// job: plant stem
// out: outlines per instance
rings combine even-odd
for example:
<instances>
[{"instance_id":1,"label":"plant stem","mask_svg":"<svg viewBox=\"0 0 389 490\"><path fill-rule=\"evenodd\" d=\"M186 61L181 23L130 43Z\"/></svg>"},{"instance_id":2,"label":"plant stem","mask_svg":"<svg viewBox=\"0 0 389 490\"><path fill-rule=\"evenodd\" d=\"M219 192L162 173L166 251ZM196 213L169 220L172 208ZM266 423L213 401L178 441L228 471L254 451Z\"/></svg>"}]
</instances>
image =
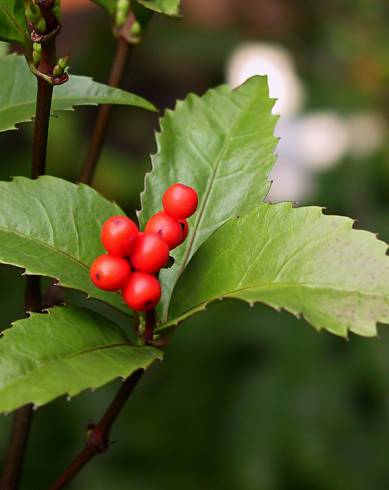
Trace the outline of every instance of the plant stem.
<instances>
[{"instance_id":1,"label":"plant stem","mask_svg":"<svg viewBox=\"0 0 389 490\"><path fill-rule=\"evenodd\" d=\"M106 451L110 445L109 437L112 427L145 371L140 368L125 380L104 414L98 423L89 427L86 445L50 488L50 490L60 490L75 477L87 463L97 455ZM91 185L106 136L112 105L101 105L98 114L85 160L78 181L85 184ZM129 57L135 44L131 34L131 27L136 20L131 11L125 24L118 32L116 39L116 51L108 81L108 86L117 87L121 85ZM148 317L146 330L148 341L152 342L155 323L155 311Z\"/></svg>"},{"instance_id":2,"label":"plant stem","mask_svg":"<svg viewBox=\"0 0 389 490\"><path fill-rule=\"evenodd\" d=\"M99 109L98 116L94 128L92 136L82 170L80 175L79 182L90 185L92 183L97 164L101 153L105 138L112 108L112 105L101 105ZM116 51L109 78L108 85L113 87L117 87L121 85L127 63L132 47L124 37L118 35L116 43Z\"/></svg>"},{"instance_id":3,"label":"plant stem","mask_svg":"<svg viewBox=\"0 0 389 490\"><path fill-rule=\"evenodd\" d=\"M64 488L93 457L104 452L109 448L110 444L109 438L112 427L117 418L121 412L125 404L144 373L144 370L141 369L136 371L128 378L124 381L115 397L98 423L90 428L86 445L57 480L50 488L50 490L58 490Z\"/></svg>"},{"instance_id":4,"label":"plant stem","mask_svg":"<svg viewBox=\"0 0 389 490\"><path fill-rule=\"evenodd\" d=\"M4 464L4 468L0 483L1 490L15 490L19 487L21 476L22 468L32 421L33 407L30 403L15 411L13 418L9 442ZM39 311L41 306L41 299L40 276L29 276L26 278L25 301L25 307L26 311Z\"/></svg>"},{"instance_id":5,"label":"plant stem","mask_svg":"<svg viewBox=\"0 0 389 490\"><path fill-rule=\"evenodd\" d=\"M29 404L17 409L13 417L9 443L0 484L1 490L16 490L20 484L23 463L32 422L33 406ZM31 177L34 179L45 173L49 122L53 90L53 86L43 79L37 76L37 96L32 149ZM26 278L25 299L25 312L41 311L42 303L40 276L30 276ZM51 75L56 59L55 36L42 45L42 57L39 69L43 74ZM49 31L55 29L56 23L50 7L42 10L47 22Z\"/></svg>"},{"instance_id":6,"label":"plant stem","mask_svg":"<svg viewBox=\"0 0 389 490\"><path fill-rule=\"evenodd\" d=\"M146 319L145 329L144 340L146 344L152 343L153 339L155 323L155 310L153 309L147 312L146 313Z\"/></svg>"},{"instance_id":7,"label":"plant stem","mask_svg":"<svg viewBox=\"0 0 389 490\"><path fill-rule=\"evenodd\" d=\"M30 431L32 416L32 405L26 405L16 411L13 417L11 432L8 448L4 463L4 472L3 472L0 484L0 488L4 490L13 490L18 488L20 483L21 474L28 437Z\"/></svg>"},{"instance_id":8,"label":"plant stem","mask_svg":"<svg viewBox=\"0 0 389 490\"><path fill-rule=\"evenodd\" d=\"M45 173L46 169L46 164L47 146L50 117L53 89L53 85L44 80L43 78L37 77L37 94L36 111L34 123L34 127L32 151L32 178L36 178ZM46 75L51 75L54 66L56 62L56 51L55 36L42 44L42 51L41 60L39 66L39 71ZM42 9L49 31L53 30L57 27L57 23L51 11L51 8Z\"/></svg>"},{"instance_id":9,"label":"plant stem","mask_svg":"<svg viewBox=\"0 0 389 490\"><path fill-rule=\"evenodd\" d=\"M36 178L45 173L46 165L47 143L48 138L49 120L50 116L53 86L41 78L38 78L38 87L36 111L36 115L34 127L32 158L32 178Z\"/></svg>"}]
</instances>

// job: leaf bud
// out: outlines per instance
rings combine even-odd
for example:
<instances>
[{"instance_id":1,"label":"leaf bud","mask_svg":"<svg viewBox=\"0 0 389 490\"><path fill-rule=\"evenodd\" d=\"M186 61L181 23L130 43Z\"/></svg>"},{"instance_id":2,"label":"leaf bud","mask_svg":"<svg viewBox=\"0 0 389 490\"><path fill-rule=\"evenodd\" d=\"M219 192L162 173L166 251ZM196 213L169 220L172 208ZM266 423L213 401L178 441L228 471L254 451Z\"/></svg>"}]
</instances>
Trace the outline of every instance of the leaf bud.
<instances>
[{"instance_id":1,"label":"leaf bud","mask_svg":"<svg viewBox=\"0 0 389 490\"><path fill-rule=\"evenodd\" d=\"M39 22L39 21L42 17L39 7L34 4L28 3L25 8L25 16L28 21L34 25Z\"/></svg>"},{"instance_id":2,"label":"leaf bud","mask_svg":"<svg viewBox=\"0 0 389 490\"><path fill-rule=\"evenodd\" d=\"M45 33L47 27L46 25L46 21L44 17L41 17L37 23L35 24L34 25L37 31L42 34Z\"/></svg>"},{"instance_id":3,"label":"leaf bud","mask_svg":"<svg viewBox=\"0 0 389 490\"><path fill-rule=\"evenodd\" d=\"M125 23L127 18L130 6L130 2L127 0L118 0L116 13L115 20L116 26L120 27L121 26Z\"/></svg>"},{"instance_id":4,"label":"leaf bud","mask_svg":"<svg viewBox=\"0 0 389 490\"><path fill-rule=\"evenodd\" d=\"M63 57L62 57L58 60L57 64L62 70L63 71L65 70L68 64L69 60L70 57L67 55Z\"/></svg>"},{"instance_id":5,"label":"leaf bud","mask_svg":"<svg viewBox=\"0 0 389 490\"><path fill-rule=\"evenodd\" d=\"M41 53L35 50L33 50L32 55L33 59L33 63L35 67L39 66L41 59Z\"/></svg>"},{"instance_id":6,"label":"leaf bud","mask_svg":"<svg viewBox=\"0 0 389 490\"><path fill-rule=\"evenodd\" d=\"M130 31L132 36L139 36L141 33L142 29L140 23L137 21L135 21L132 26Z\"/></svg>"},{"instance_id":7,"label":"leaf bud","mask_svg":"<svg viewBox=\"0 0 389 490\"><path fill-rule=\"evenodd\" d=\"M42 45L40 43L34 42L33 45L33 51L38 52L36 53L41 53L42 51Z\"/></svg>"},{"instance_id":8,"label":"leaf bud","mask_svg":"<svg viewBox=\"0 0 389 490\"><path fill-rule=\"evenodd\" d=\"M63 69L57 64L56 64L53 69L52 73L54 77L58 77L62 75L63 73Z\"/></svg>"}]
</instances>

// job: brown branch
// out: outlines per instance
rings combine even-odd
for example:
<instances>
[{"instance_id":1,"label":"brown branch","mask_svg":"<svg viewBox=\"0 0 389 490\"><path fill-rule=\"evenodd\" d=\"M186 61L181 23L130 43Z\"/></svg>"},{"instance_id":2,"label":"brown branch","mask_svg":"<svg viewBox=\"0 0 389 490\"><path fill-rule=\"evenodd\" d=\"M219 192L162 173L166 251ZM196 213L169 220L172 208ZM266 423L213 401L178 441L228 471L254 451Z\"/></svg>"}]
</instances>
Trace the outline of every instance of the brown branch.
<instances>
[{"instance_id":1,"label":"brown branch","mask_svg":"<svg viewBox=\"0 0 389 490\"><path fill-rule=\"evenodd\" d=\"M9 442L5 459L4 468L0 483L0 489L5 490L16 490L20 484L22 469L29 435L32 421L33 406L29 404L16 410L13 418ZM37 77L37 97L32 150L32 156L31 175L34 179L45 173L46 164L47 144L53 86L42 78ZM41 311L42 301L40 276L30 276L26 278L25 299L25 312L36 311ZM42 74L51 76L56 59L55 42L55 36L51 36L48 41L42 44L42 55L39 70ZM51 3L47 6L43 5L42 12L46 20L48 33L58 29L58 23L51 12Z\"/></svg>"},{"instance_id":2,"label":"brown branch","mask_svg":"<svg viewBox=\"0 0 389 490\"><path fill-rule=\"evenodd\" d=\"M7 452L4 464L4 469L0 484L0 488L4 490L13 490L18 488L20 483L21 474L28 437L30 431L32 416L32 405L26 405L16 411L13 417L10 438Z\"/></svg>"},{"instance_id":3,"label":"brown branch","mask_svg":"<svg viewBox=\"0 0 389 490\"><path fill-rule=\"evenodd\" d=\"M139 369L125 380L111 403L98 423L88 427L88 437L86 445L49 490L59 490L69 483L87 463L97 455L106 451L110 445L109 437L113 425L139 381L144 374L144 370ZM103 104L100 108L85 161L78 182L91 185L104 142L110 117L112 106ZM108 82L110 86L117 87L121 84L129 56L133 48L140 40L132 35L131 28L136 20L131 11L125 25L116 31L116 51ZM155 314L154 310L146 315L146 326L145 339L146 343L152 342L155 323Z\"/></svg>"},{"instance_id":4,"label":"brown branch","mask_svg":"<svg viewBox=\"0 0 389 490\"><path fill-rule=\"evenodd\" d=\"M45 173L46 167L47 144L49 124L53 89L53 85L42 78L37 77L38 86L37 91L36 113L34 123L32 158L32 178L36 178ZM53 68L56 62L56 54L55 35L42 44L42 49L41 60L39 66L39 72L45 75L51 76ZM58 28L58 24L51 11L51 8L42 8L42 12L46 20L48 32L52 32Z\"/></svg>"},{"instance_id":5,"label":"brown branch","mask_svg":"<svg viewBox=\"0 0 389 490\"><path fill-rule=\"evenodd\" d=\"M49 122L53 88L54 87L41 78L37 78L38 86L38 91L35 122L34 127L33 147L32 170L32 178L36 178L45 173L46 163L47 145Z\"/></svg>"},{"instance_id":6,"label":"brown branch","mask_svg":"<svg viewBox=\"0 0 389 490\"><path fill-rule=\"evenodd\" d=\"M110 445L109 437L113 425L123 408L128 399L144 373L144 370L139 369L124 381L115 397L98 423L89 427L87 442L85 446L68 467L50 488L50 490L58 490L64 488L93 457L106 451Z\"/></svg>"},{"instance_id":7,"label":"brown branch","mask_svg":"<svg viewBox=\"0 0 389 490\"><path fill-rule=\"evenodd\" d=\"M79 182L91 185L105 139L112 109L112 105L101 105L99 109L97 118L87 153L79 179ZM108 85L115 87L119 87L122 81L132 47L124 37L118 35L116 43L116 51L109 78Z\"/></svg>"},{"instance_id":8,"label":"brown branch","mask_svg":"<svg viewBox=\"0 0 389 490\"><path fill-rule=\"evenodd\" d=\"M153 309L145 313L145 325L144 340L146 344L152 344L153 340L155 324L155 310Z\"/></svg>"},{"instance_id":9,"label":"brown branch","mask_svg":"<svg viewBox=\"0 0 389 490\"><path fill-rule=\"evenodd\" d=\"M29 435L31 426L33 410L33 406L28 404L15 411L13 418L8 447L4 463L4 468L0 483L1 490L16 490L20 484L21 474ZM41 297L40 276L29 276L26 278L25 299L25 307L26 311L39 311L41 306Z\"/></svg>"}]
</instances>

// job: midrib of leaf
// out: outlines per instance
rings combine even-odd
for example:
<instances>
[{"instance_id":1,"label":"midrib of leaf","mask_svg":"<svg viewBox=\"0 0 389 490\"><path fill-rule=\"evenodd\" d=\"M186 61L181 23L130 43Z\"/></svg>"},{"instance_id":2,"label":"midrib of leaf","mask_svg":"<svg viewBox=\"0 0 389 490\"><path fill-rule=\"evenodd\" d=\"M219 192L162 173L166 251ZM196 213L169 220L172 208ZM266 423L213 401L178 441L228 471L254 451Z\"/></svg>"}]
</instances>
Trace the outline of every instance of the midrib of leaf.
<instances>
[{"instance_id":1,"label":"midrib of leaf","mask_svg":"<svg viewBox=\"0 0 389 490\"><path fill-rule=\"evenodd\" d=\"M0 7L1 11L3 12L10 22L11 23L12 23L23 39L29 41L24 32L20 27L17 21L15 20L13 15L11 15L7 9L1 6Z\"/></svg>"},{"instance_id":2,"label":"midrib of leaf","mask_svg":"<svg viewBox=\"0 0 389 490\"><path fill-rule=\"evenodd\" d=\"M0 226L0 233L3 232L7 234L12 234L17 236L23 239L23 240L27 240L32 242L63 256L80 266L87 271L89 271L89 266L66 252L62 250L37 239L29 236L28 235L24 235L13 230L11 231L6 228ZM16 267L20 267L20 264L15 263L10 261L8 264L16 266ZM118 309L114 305L110 304L111 308ZM59 284L65 286L65 284L60 281ZM79 244L77 240L77 242L79 248ZM56 276L55 279L59 279Z\"/></svg>"},{"instance_id":3,"label":"midrib of leaf","mask_svg":"<svg viewBox=\"0 0 389 490\"><path fill-rule=\"evenodd\" d=\"M88 271L89 269L88 265L79 260L66 252L62 250L35 238L28 235L23 234L0 226L0 232L5 232L3 233L15 235L22 238L23 240L27 240L32 242L38 244L44 248L46 248L64 256L77 264L81 266ZM21 267L17 264L10 264L16 266ZM78 246L79 248L79 243Z\"/></svg>"},{"instance_id":4,"label":"midrib of leaf","mask_svg":"<svg viewBox=\"0 0 389 490\"><path fill-rule=\"evenodd\" d=\"M70 96L66 97L58 97L54 95L53 99L54 105L56 101L63 102L68 102L69 104L70 110L72 110L74 105L76 105L80 101L84 101L84 103L79 105L99 105L99 102L90 103L89 100L95 98L100 97L95 95L88 97L74 97ZM13 103L11 105L4 108L0 108L0 114L10 112L10 109L21 107L35 107L35 103L26 101L27 102ZM56 109L53 107L54 112L63 110L65 109ZM32 116L28 118L30 120L34 117ZM88 100L88 104L85 103L85 100Z\"/></svg>"},{"instance_id":5,"label":"midrib of leaf","mask_svg":"<svg viewBox=\"0 0 389 490\"><path fill-rule=\"evenodd\" d=\"M6 389L8 389L22 380L28 379L32 374L36 375L38 373L48 368L53 365L60 363L64 361L73 359L81 356L90 352L103 350L111 348L128 346L129 347L135 347L129 342L125 342L121 343L117 343L99 346L96 346L92 348L83 350L77 353L67 355L54 359L52 359L48 362L44 362L29 372L19 376L10 383L7 383ZM0 386L0 393L2 389Z\"/></svg>"},{"instance_id":6,"label":"midrib of leaf","mask_svg":"<svg viewBox=\"0 0 389 490\"><path fill-rule=\"evenodd\" d=\"M169 293L168 303L164 313L164 317L163 321L166 322L168 318L170 303L174 288L175 285L185 269L189 257L190 257L193 247L194 242L197 236L197 232L201 224L205 214L205 211L208 205L213 185L216 179L222 158L231 140L233 131L240 121L242 116L238 116L234 124L227 131L226 137L218 156L210 179L205 192L205 197L202 204L197 212L196 220L193 229L194 231L179 268L178 269L174 284ZM225 127L218 121L221 128L226 131ZM246 104L250 106L250 103Z\"/></svg>"},{"instance_id":7,"label":"midrib of leaf","mask_svg":"<svg viewBox=\"0 0 389 490\"><path fill-rule=\"evenodd\" d=\"M259 285L254 285L241 288L237 288L227 292L223 292L221 296L215 296L208 298L192 307L181 314L173 320L169 321L159 326L155 330L156 333L170 327L178 325L182 321L186 319L189 314L215 301L230 297L235 294L246 291L257 290L283 289L294 288L313 289L325 291L334 291L373 297L383 298L387 297L385 293L379 293L375 291L346 288L342 288L335 285L329 284L299 283L295 282L281 283L274 283L272 282ZM256 303L261 301L254 301L251 303ZM248 300L243 300L248 302Z\"/></svg>"}]
</instances>

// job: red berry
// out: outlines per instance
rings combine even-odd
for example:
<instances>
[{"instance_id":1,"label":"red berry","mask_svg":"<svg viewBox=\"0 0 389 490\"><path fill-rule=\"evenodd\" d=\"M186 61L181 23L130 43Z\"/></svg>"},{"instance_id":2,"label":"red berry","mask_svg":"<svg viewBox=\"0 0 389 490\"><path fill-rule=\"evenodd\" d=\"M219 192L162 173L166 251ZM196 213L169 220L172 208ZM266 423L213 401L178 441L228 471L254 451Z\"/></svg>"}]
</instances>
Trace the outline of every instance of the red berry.
<instances>
[{"instance_id":1,"label":"red berry","mask_svg":"<svg viewBox=\"0 0 389 490\"><path fill-rule=\"evenodd\" d=\"M136 270L148 273L153 273L159 271L167 262L169 258L169 248L167 244L159 235L152 233L139 233L136 239L133 250L130 257L132 264Z\"/></svg>"},{"instance_id":2,"label":"red berry","mask_svg":"<svg viewBox=\"0 0 389 490\"><path fill-rule=\"evenodd\" d=\"M185 219L192 215L196 210L198 202L197 192L191 187L179 183L175 183L166 190L163 196L162 201L165 212L174 218L179 219Z\"/></svg>"},{"instance_id":3,"label":"red berry","mask_svg":"<svg viewBox=\"0 0 389 490\"><path fill-rule=\"evenodd\" d=\"M158 302L159 302L161 294L161 289L159 281L155 276L142 272L133 272L129 280L122 293L124 301L128 304L128 306L136 311L147 311L155 307Z\"/></svg>"},{"instance_id":4,"label":"red berry","mask_svg":"<svg viewBox=\"0 0 389 490\"><path fill-rule=\"evenodd\" d=\"M129 256L133 247L136 238L138 233L138 227L131 219L125 216L113 216L104 222L101 232L101 240L104 247L110 255L120 256L122 257Z\"/></svg>"},{"instance_id":5,"label":"red berry","mask_svg":"<svg viewBox=\"0 0 389 490\"><path fill-rule=\"evenodd\" d=\"M95 259L90 268L90 277L92 281L98 288L109 291L115 291L121 289L128 281L131 275L131 268L129 262L123 258L107 254L103 254Z\"/></svg>"},{"instance_id":6,"label":"red berry","mask_svg":"<svg viewBox=\"0 0 389 490\"><path fill-rule=\"evenodd\" d=\"M185 240L187 236L189 231L189 227L188 222L186 219L182 219L178 220L180 224L182 231L182 241L181 243Z\"/></svg>"},{"instance_id":7,"label":"red berry","mask_svg":"<svg viewBox=\"0 0 389 490\"><path fill-rule=\"evenodd\" d=\"M168 245L170 249L173 249L183 242L183 231L179 222L179 221L173 218L163 211L160 211L150 218L145 228L145 232L150 233L155 233L159 235Z\"/></svg>"}]
</instances>

